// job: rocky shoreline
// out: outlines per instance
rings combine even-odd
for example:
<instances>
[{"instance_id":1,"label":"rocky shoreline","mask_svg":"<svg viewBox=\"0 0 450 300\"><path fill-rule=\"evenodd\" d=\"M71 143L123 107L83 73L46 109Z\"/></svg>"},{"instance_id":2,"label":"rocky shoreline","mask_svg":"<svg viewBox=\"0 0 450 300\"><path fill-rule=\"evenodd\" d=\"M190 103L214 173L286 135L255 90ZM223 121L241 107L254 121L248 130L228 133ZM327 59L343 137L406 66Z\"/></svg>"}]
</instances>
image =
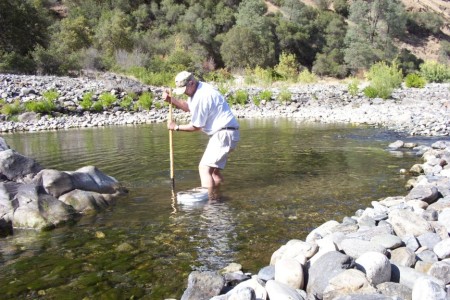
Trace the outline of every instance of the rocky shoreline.
<instances>
[{"instance_id":1,"label":"rocky shoreline","mask_svg":"<svg viewBox=\"0 0 450 300\"><path fill-rule=\"evenodd\" d=\"M181 300L201 300L205 299L218 300L253 300L258 299L285 300L311 300L315 299L336 300L390 300L394 299L417 300L445 300L450 298L450 141L437 141L431 147L410 145L398 141L388 146L392 149L399 150L405 147L413 147L417 154L423 157L423 163L415 165L408 171L417 176L408 183L410 190L406 196L389 197L378 201L372 201L372 207L357 211L354 216L346 217L340 222L333 220L326 222L309 233L305 240L292 239L273 253L269 265L263 268L257 274L243 273L241 265L234 263L217 272L193 272L189 275L187 287Z\"/></svg>"},{"instance_id":2,"label":"rocky shoreline","mask_svg":"<svg viewBox=\"0 0 450 300\"><path fill-rule=\"evenodd\" d=\"M227 97L238 90L246 90L250 96L246 105L233 105L232 109L239 118L289 117L304 122L341 123L364 124L386 127L392 130L404 132L412 135L435 136L450 136L450 84L428 84L424 89L406 88L395 90L391 99L369 99L360 92L354 96L349 93L346 84L327 84L293 85L287 89L291 95L291 102L279 102L276 97L286 89L276 87L268 89L272 92L272 101L262 101L258 106L251 100L265 89L261 88L233 86L228 90ZM50 115L42 115L28 112L20 115L17 120L11 121L7 115L0 115L0 132L5 133L11 132L53 130L75 128L165 122L168 110L161 100L162 88L144 85L131 79L111 74L96 75L75 78L46 76L29 76L0 74L0 98L8 104L18 100L22 103L41 99L44 92L51 90L58 92L57 111ZM93 92L95 101L101 94L106 92L115 95L117 99L116 103L109 109L99 112L86 111L81 108L80 103L83 95L88 92ZM154 104L151 110L127 111L118 104L126 95L133 94L138 95L144 92L151 92L154 96ZM181 120L187 120L189 116L179 110L175 110L175 117Z\"/></svg>"},{"instance_id":3,"label":"rocky shoreline","mask_svg":"<svg viewBox=\"0 0 450 300\"><path fill-rule=\"evenodd\" d=\"M450 298L450 141L435 142L431 147L405 145L401 140L390 145L391 150L400 150L404 147L413 147L425 162L414 166L408 171L418 176L408 184L410 190L406 196L391 197L372 202L372 207L356 212L354 216L344 218L342 222L328 221L311 232L304 241L296 239L290 241L273 253L268 266L263 268L256 274L244 273L240 264L232 264L219 272L193 272L189 275L187 287L181 300L222 299L245 300L264 299L278 300L289 299L429 299L434 300ZM272 88L273 96L271 101L264 101L258 106L251 101L245 105L234 105L233 110L239 118L287 117L303 122L368 124L414 135L450 137L450 84L429 84L423 89L402 88L393 92L393 100L369 99L360 94L353 96L348 92L346 84L322 84L289 86L292 102L281 102L276 99L282 88ZM60 95L58 112L50 116L26 113L20 116L17 122L8 121L5 115L0 125L0 132L6 133L24 131L56 130L72 128L165 122L168 109L162 108L148 111L128 112L116 105L109 110L98 113L81 110L79 103L84 92L94 91L97 96L103 92L111 92L120 99L130 92L138 94L150 90L155 96L155 102L160 102L162 88L145 86L134 81L105 73L102 78L70 78L4 75L0 75L0 97L9 103L19 99L24 102L39 98L45 90L56 89ZM251 99L264 89L246 87ZM175 115L178 120L187 120L189 116L176 109ZM238 89L234 87L229 94Z\"/></svg>"}]
</instances>

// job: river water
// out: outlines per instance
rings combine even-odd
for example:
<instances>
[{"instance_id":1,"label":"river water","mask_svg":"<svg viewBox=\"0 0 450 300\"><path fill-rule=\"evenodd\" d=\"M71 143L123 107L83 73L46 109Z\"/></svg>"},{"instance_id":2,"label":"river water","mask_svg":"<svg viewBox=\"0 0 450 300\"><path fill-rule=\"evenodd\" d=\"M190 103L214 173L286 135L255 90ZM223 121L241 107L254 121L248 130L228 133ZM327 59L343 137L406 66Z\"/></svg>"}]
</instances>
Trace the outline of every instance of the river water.
<instances>
[{"instance_id":1,"label":"river water","mask_svg":"<svg viewBox=\"0 0 450 300\"><path fill-rule=\"evenodd\" d=\"M409 139L383 129L337 125L308 125L284 119L254 120L241 120L241 143L232 155L224 172L225 182L222 189L223 202L190 206L181 206L174 203L171 191L168 133L165 124L141 125L11 134L3 136L9 145L20 153L35 158L43 167L71 171L87 165L94 165L105 173L118 179L130 190L129 194L118 199L116 204L102 213L84 217L75 224L64 226L48 232L16 231L14 236L0 239L0 293L2 299L38 298L47 299L152 299L179 298L186 287L188 274L193 270L217 270L232 262L241 263L246 271L254 273L269 263L271 254L290 239L304 239L312 229L329 220L341 221L343 217L353 215L356 210L370 206L370 202L384 197L407 194L404 187L408 177L398 174L401 168L407 169L421 160L410 152L394 153L387 151L387 145L398 139ZM175 182L177 191L199 186L197 166L207 140L205 134L174 132Z\"/></svg>"}]
</instances>

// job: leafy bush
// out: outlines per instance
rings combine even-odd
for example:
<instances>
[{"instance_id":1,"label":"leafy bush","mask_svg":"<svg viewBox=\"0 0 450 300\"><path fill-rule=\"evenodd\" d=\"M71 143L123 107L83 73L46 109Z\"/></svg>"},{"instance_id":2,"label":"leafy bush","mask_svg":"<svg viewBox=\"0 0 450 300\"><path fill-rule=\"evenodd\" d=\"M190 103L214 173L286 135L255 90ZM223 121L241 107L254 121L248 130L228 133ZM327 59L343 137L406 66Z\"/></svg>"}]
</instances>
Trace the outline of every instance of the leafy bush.
<instances>
[{"instance_id":1,"label":"leafy bush","mask_svg":"<svg viewBox=\"0 0 450 300\"><path fill-rule=\"evenodd\" d=\"M133 98L131 95L127 95L120 101L119 106L127 110L129 110L131 107L133 102Z\"/></svg>"},{"instance_id":2,"label":"leafy bush","mask_svg":"<svg viewBox=\"0 0 450 300\"><path fill-rule=\"evenodd\" d=\"M92 107L93 101L93 93L91 92L87 92L89 93L85 93L82 97L82 100L80 101L80 105L84 110L88 110Z\"/></svg>"},{"instance_id":3,"label":"leafy bush","mask_svg":"<svg viewBox=\"0 0 450 300\"><path fill-rule=\"evenodd\" d=\"M293 81L295 81L296 78L298 73L299 65L297 62L296 54L283 53L280 56L279 60L279 64L275 66L275 71L280 75L286 80Z\"/></svg>"},{"instance_id":4,"label":"leafy bush","mask_svg":"<svg viewBox=\"0 0 450 300\"><path fill-rule=\"evenodd\" d=\"M408 14L407 27L408 31L413 34L438 34L440 31L440 29L443 25L443 20L438 14L431 12L413 12Z\"/></svg>"},{"instance_id":5,"label":"leafy bush","mask_svg":"<svg viewBox=\"0 0 450 300\"><path fill-rule=\"evenodd\" d=\"M352 78L347 88L350 95L355 96L357 95L359 91L358 87L359 83L359 80L356 78Z\"/></svg>"},{"instance_id":6,"label":"leafy bush","mask_svg":"<svg viewBox=\"0 0 450 300\"><path fill-rule=\"evenodd\" d=\"M305 68L298 76L298 82L305 83L312 83L317 82L317 76L313 73L306 69Z\"/></svg>"},{"instance_id":7,"label":"leafy bush","mask_svg":"<svg viewBox=\"0 0 450 300\"><path fill-rule=\"evenodd\" d=\"M35 101L30 101L25 103L25 107L26 111L29 111L39 113L46 113L46 114L50 113L55 110L56 106L54 102L46 100L33 100Z\"/></svg>"},{"instance_id":8,"label":"leafy bush","mask_svg":"<svg viewBox=\"0 0 450 300\"><path fill-rule=\"evenodd\" d=\"M141 67L133 67L128 70L127 73L135 77L140 81L144 83L149 85L160 86L172 86L174 83L174 79L175 75L174 72L163 72L165 71L157 72L152 72L145 68Z\"/></svg>"},{"instance_id":9,"label":"leafy bush","mask_svg":"<svg viewBox=\"0 0 450 300\"><path fill-rule=\"evenodd\" d=\"M49 90L47 91L42 93L42 96L45 101L54 102L58 99L59 95L59 93L57 91L53 90Z\"/></svg>"},{"instance_id":10,"label":"leafy bush","mask_svg":"<svg viewBox=\"0 0 450 300\"><path fill-rule=\"evenodd\" d=\"M230 106L236 104L245 105L248 99L248 94L246 91L242 90L239 90L234 93L235 94L230 94L227 98L227 102L228 102Z\"/></svg>"},{"instance_id":11,"label":"leafy bush","mask_svg":"<svg viewBox=\"0 0 450 300\"><path fill-rule=\"evenodd\" d=\"M411 73L412 74L408 74L405 79L405 85L410 88L410 87L417 88L423 88L426 84L426 80L422 77L420 75Z\"/></svg>"},{"instance_id":12,"label":"leafy bush","mask_svg":"<svg viewBox=\"0 0 450 300\"><path fill-rule=\"evenodd\" d=\"M204 79L207 81L221 83L223 83L233 79L233 76L228 70L224 69L220 69L207 73L204 77Z\"/></svg>"},{"instance_id":13,"label":"leafy bush","mask_svg":"<svg viewBox=\"0 0 450 300\"><path fill-rule=\"evenodd\" d=\"M400 87L403 79L402 72L398 67L396 63L394 63L390 66L384 62L380 62L373 65L370 69L366 77L371 81L370 85L370 89L364 90L364 94L370 98L379 97L385 99L389 98L391 96L394 89Z\"/></svg>"},{"instance_id":14,"label":"leafy bush","mask_svg":"<svg viewBox=\"0 0 450 300\"><path fill-rule=\"evenodd\" d=\"M6 103L2 104L1 109L1 113L5 115L10 116L19 114L22 110L22 108L20 104L20 102L18 99L11 103L12 104Z\"/></svg>"},{"instance_id":15,"label":"leafy bush","mask_svg":"<svg viewBox=\"0 0 450 300\"><path fill-rule=\"evenodd\" d=\"M236 104L245 105L248 99L248 92L244 90L237 90L235 94L235 102Z\"/></svg>"},{"instance_id":16,"label":"leafy bush","mask_svg":"<svg viewBox=\"0 0 450 300\"><path fill-rule=\"evenodd\" d=\"M435 82L439 83L444 82L450 79L450 68L443 64L433 61L427 61L421 65L420 68L420 75L424 77L427 81L431 82Z\"/></svg>"},{"instance_id":17,"label":"leafy bush","mask_svg":"<svg viewBox=\"0 0 450 300\"><path fill-rule=\"evenodd\" d=\"M278 101L283 102L291 102L292 98L292 94L289 90L285 89L282 89L277 97Z\"/></svg>"},{"instance_id":18,"label":"leafy bush","mask_svg":"<svg viewBox=\"0 0 450 300\"><path fill-rule=\"evenodd\" d=\"M374 98L378 97L378 92L374 87L370 86L366 87L363 91L364 95L369 98Z\"/></svg>"},{"instance_id":19,"label":"leafy bush","mask_svg":"<svg viewBox=\"0 0 450 300\"><path fill-rule=\"evenodd\" d=\"M93 103L92 108L94 111L99 112L103 110L103 106L101 102L99 101L97 101Z\"/></svg>"},{"instance_id":20,"label":"leafy bush","mask_svg":"<svg viewBox=\"0 0 450 300\"><path fill-rule=\"evenodd\" d=\"M99 101L103 108L106 108L104 109L111 107L114 102L118 100L117 99L116 96L108 92L103 92L99 97Z\"/></svg>"},{"instance_id":21,"label":"leafy bush","mask_svg":"<svg viewBox=\"0 0 450 300\"><path fill-rule=\"evenodd\" d=\"M137 103L138 107L139 107L142 109L150 110L152 106L154 98L154 95L150 92L143 92L139 97Z\"/></svg>"},{"instance_id":22,"label":"leafy bush","mask_svg":"<svg viewBox=\"0 0 450 300\"><path fill-rule=\"evenodd\" d=\"M255 104L255 105L259 106L259 105L263 100L267 102L271 100L273 94L272 92L268 90L265 90L261 92L260 93L253 97L253 101Z\"/></svg>"}]
</instances>

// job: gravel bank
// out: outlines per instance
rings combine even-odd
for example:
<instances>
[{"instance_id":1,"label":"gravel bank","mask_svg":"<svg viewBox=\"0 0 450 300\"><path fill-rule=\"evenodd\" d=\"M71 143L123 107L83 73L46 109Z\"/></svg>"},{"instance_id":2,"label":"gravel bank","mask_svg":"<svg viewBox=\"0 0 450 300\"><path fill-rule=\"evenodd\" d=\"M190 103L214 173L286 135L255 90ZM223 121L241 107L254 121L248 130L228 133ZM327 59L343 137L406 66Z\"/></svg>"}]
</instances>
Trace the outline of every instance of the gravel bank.
<instances>
[{"instance_id":1,"label":"gravel bank","mask_svg":"<svg viewBox=\"0 0 450 300\"><path fill-rule=\"evenodd\" d=\"M42 99L42 93L52 90L58 91L57 111L50 115L27 113L21 115L13 122L5 115L0 115L0 132L34 131L132 124L146 124L166 121L167 108L155 108L162 106L161 96L162 88L144 85L136 81L111 74L103 74L96 77L80 77L76 78L47 76L27 76L0 74L0 98L9 103L16 101L24 102ZM272 96L271 101L262 101L258 106L253 103L252 98L264 89L245 87L249 95L249 103L245 105L234 105L233 109L239 118L289 117L306 122L339 123L367 124L386 127L392 130L404 132L414 135L431 136L450 136L450 84L445 84L428 84L424 89L404 88L394 91L391 100L370 99L360 94L353 96L348 93L346 84L317 84L292 86L288 89L292 96L292 102L281 102L275 99L283 91L279 88L271 88ZM132 93L137 95L149 90L155 97L153 108L148 111L129 112L122 108L119 104L124 97ZM99 112L86 111L81 108L80 101L86 92L93 92L95 102L102 93L107 92L114 94L118 99L110 109ZM186 120L190 117L177 109L174 117ZM227 95L233 94L237 89L233 87Z\"/></svg>"}]
</instances>

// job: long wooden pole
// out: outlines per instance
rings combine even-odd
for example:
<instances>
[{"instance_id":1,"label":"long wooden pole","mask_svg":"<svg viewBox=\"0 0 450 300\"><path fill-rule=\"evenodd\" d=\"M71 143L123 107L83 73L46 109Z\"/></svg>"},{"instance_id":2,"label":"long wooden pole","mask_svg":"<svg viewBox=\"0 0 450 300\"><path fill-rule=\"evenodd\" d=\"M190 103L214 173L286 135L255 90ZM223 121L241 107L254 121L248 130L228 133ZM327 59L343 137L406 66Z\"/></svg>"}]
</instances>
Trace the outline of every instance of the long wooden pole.
<instances>
[{"instance_id":1,"label":"long wooden pole","mask_svg":"<svg viewBox=\"0 0 450 300\"><path fill-rule=\"evenodd\" d=\"M173 131L171 130L169 130L169 137L170 157L170 175L172 187L172 191L174 191L175 187L174 167L174 160L173 141ZM170 97L169 106L169 112L168 119L169 125L172 121L172 100Z\"/></svg>"}]
</instances>

